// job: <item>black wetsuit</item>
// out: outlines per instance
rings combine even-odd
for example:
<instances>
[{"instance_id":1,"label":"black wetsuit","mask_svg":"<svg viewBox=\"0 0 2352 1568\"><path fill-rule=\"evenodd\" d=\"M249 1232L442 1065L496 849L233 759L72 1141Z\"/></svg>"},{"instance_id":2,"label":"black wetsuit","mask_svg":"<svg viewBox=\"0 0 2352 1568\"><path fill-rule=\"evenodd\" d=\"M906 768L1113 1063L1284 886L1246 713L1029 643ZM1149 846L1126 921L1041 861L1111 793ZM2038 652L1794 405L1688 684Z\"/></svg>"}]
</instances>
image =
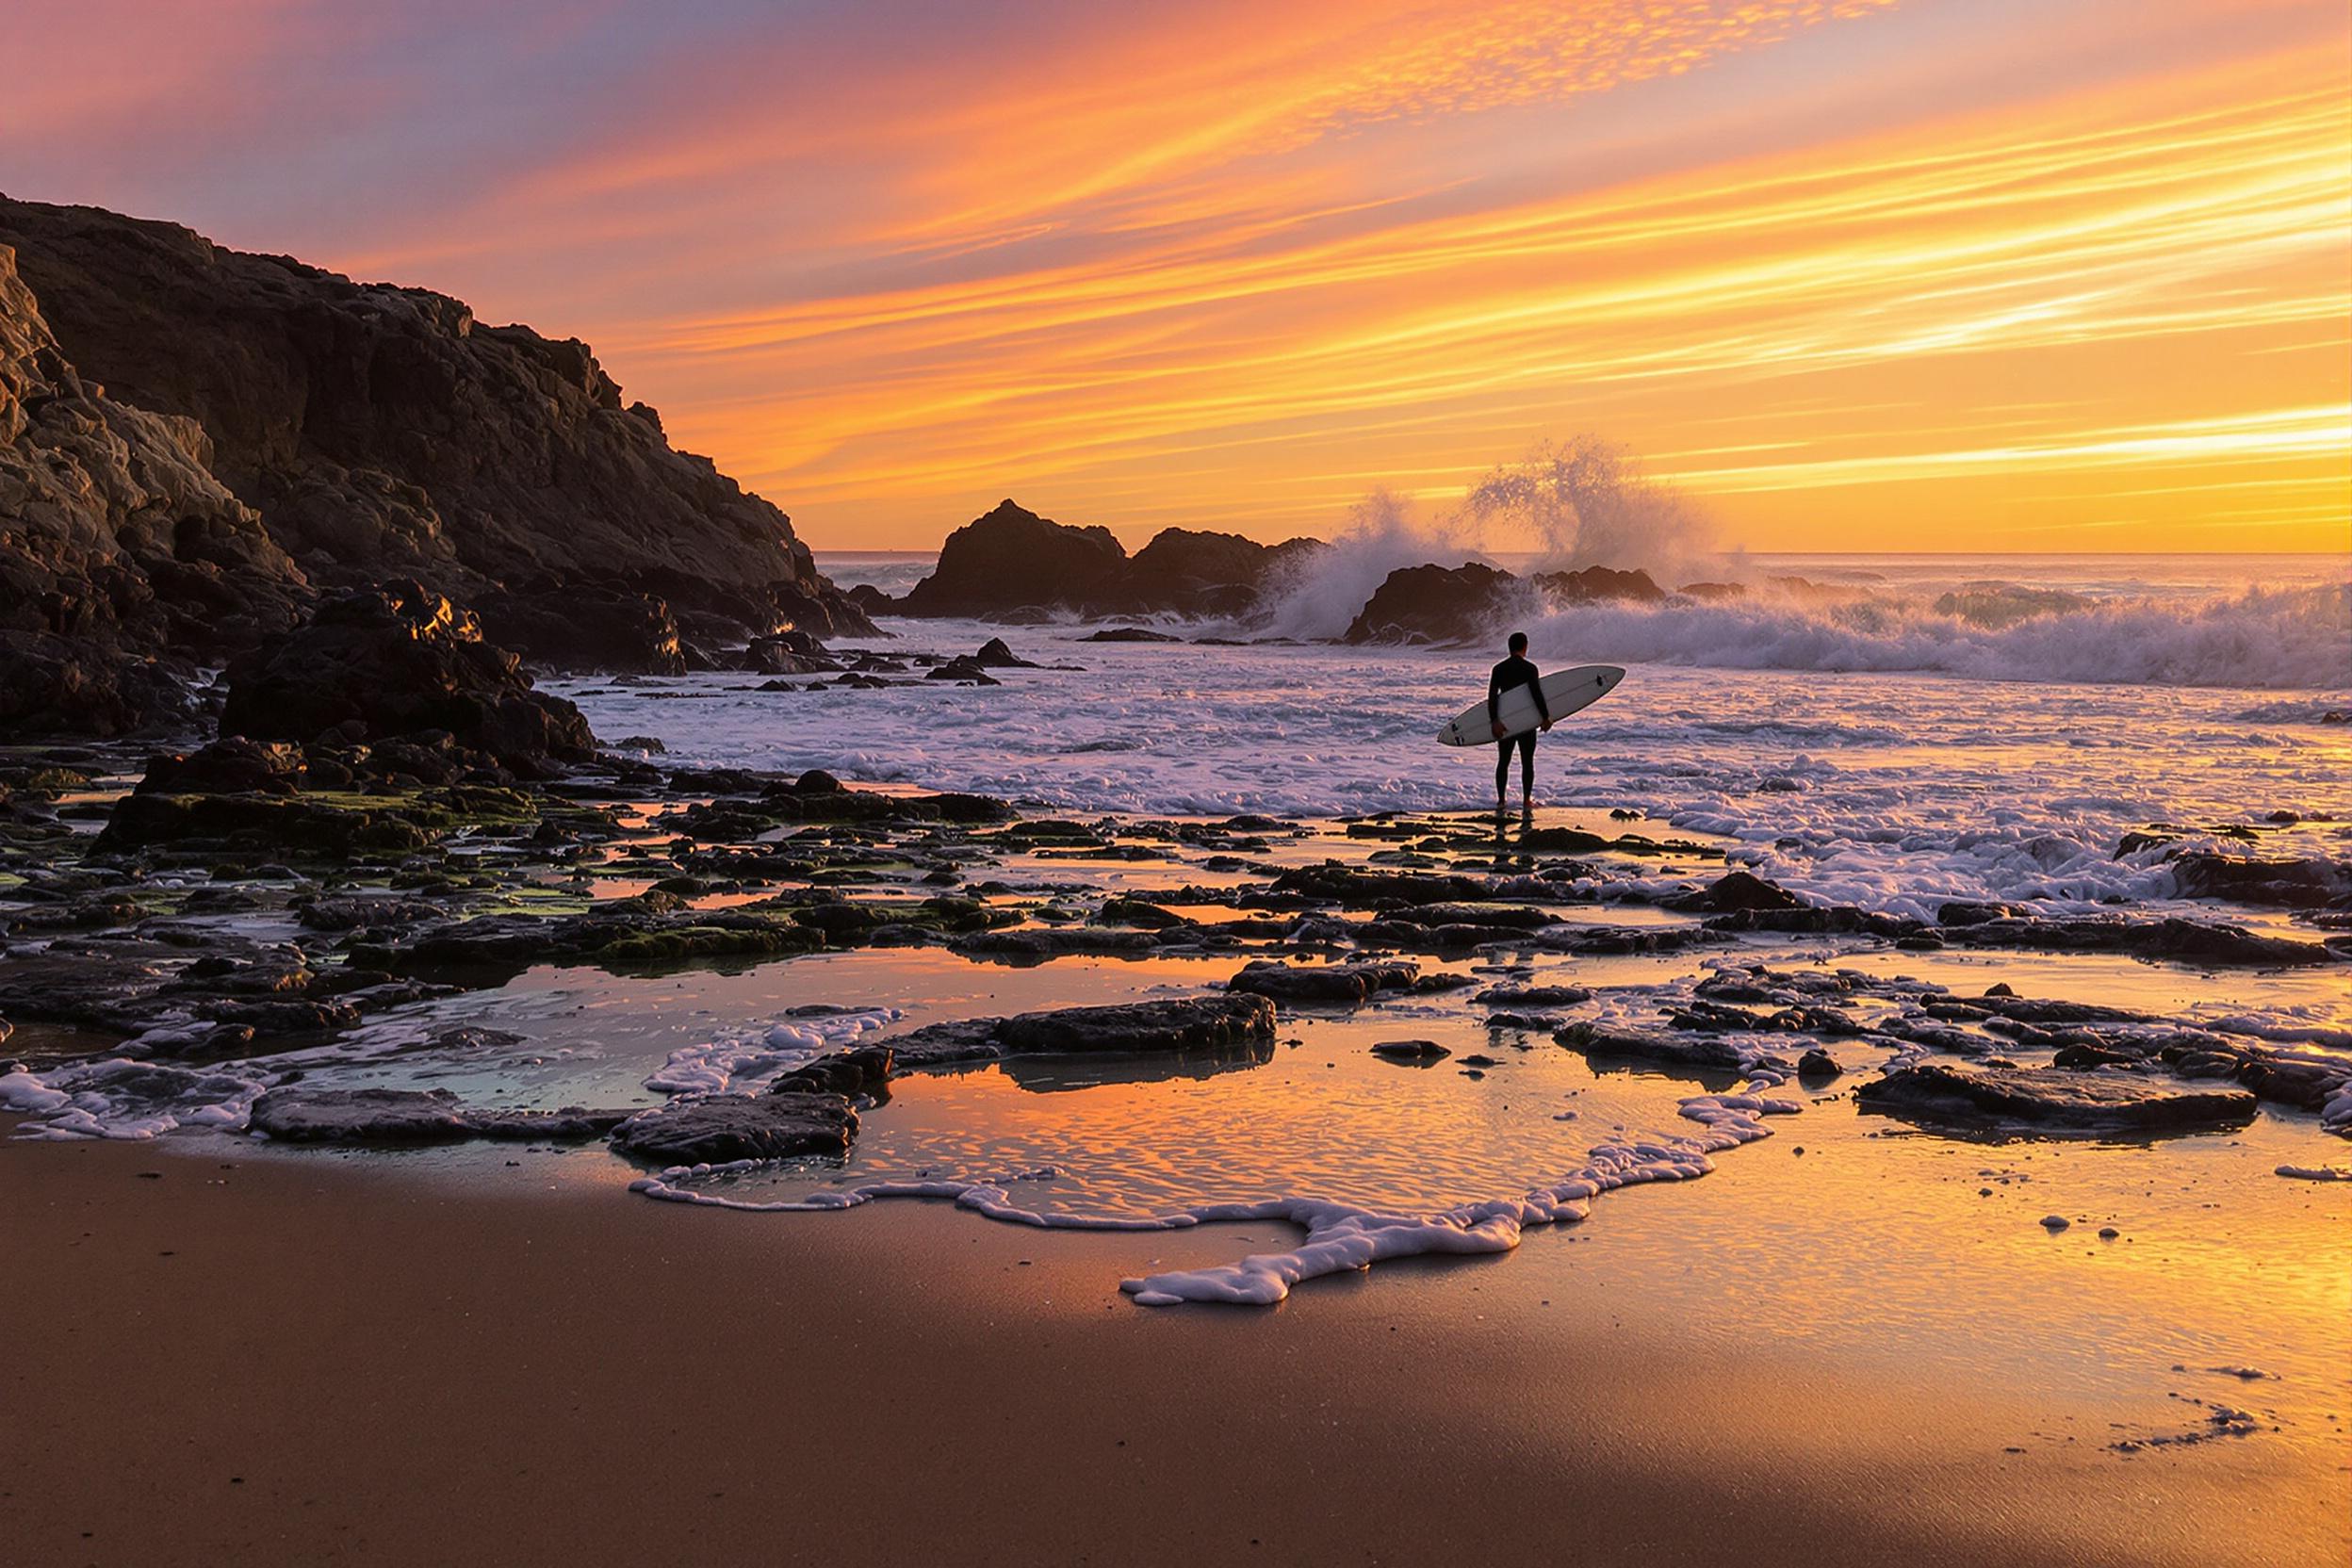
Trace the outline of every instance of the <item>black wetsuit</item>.
<instances>
[{"instance_id":1,"label":"black wetsuit","mask_svg":"<svg viewBox=\"0 0 2352 1568\"><path fill-rule=\"evenodd\" d=\"M1504 694L1521 686L1531 687L1541 721L1547 724L1551 720L1537 667L1527 659L1514 655L1496 664L1492 671L1487 703L1491 723L1499 723L1499 701ZM1516 747L1521 753L1523 794L1531 797L1536 731L1531 730L1524 734L1504 738L1498 743L1499 752L1495 776L1498 803L1506 797L1511 750Z\"/></svg>"}]
</instances>

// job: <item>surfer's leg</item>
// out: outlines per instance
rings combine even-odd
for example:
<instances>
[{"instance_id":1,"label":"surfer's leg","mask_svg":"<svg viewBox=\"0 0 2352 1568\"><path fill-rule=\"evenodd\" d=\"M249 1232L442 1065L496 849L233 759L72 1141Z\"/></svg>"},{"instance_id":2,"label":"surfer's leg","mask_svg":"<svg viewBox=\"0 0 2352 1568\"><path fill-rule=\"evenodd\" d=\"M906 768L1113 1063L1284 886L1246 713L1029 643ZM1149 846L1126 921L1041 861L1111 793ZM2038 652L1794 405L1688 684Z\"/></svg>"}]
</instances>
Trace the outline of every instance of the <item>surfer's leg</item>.
<instances>
[{"instance_id":1,"label":"surfer's leg","mask_svg":"<svg viewBox=\"0 0 2352 1568\"><path fill-rule=\"evenodd\" d=\"M1498 757L1495 771L1495 787L1498 810L1502 809L1507 802L1509 771L1514 739L1507 737L1498 742Z\"/></svg>"},{"instance_id":2,"label":"surfer's leg","mask_svg":"<svg viewBox=\"0 0 2352 1568\"><path fill-rule=\"evenodd\" d=\"M1536 736L1533 731L1520 737L1523 806L1530 808L1535 770L1535 757Z\"/></svg>"}]
</instances>

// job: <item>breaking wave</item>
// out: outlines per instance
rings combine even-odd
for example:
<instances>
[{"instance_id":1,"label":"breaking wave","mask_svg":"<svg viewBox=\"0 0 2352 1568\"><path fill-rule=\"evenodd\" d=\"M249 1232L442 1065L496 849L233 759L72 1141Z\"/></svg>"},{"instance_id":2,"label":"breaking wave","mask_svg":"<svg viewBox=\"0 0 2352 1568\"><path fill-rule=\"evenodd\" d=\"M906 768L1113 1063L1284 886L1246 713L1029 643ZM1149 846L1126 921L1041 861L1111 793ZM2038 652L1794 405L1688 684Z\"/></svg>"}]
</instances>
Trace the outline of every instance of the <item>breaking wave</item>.
<instances>
[{"instance_id":1,"label":"breaking wave","mask_svg":"<svg viewBox=\"0 0 2352 1568\"><path fill-rule=\"evenodd\" d=\"M1538 656L1741 669L1946 674L1983 680L2230 687L2273 690L2340 689L2352 684L2352 582L2308 588L2252 589L2237 596L2182 603L2148 598L2099 600L2003 585L1977 585L1968 594L1927 599L1868 594L1839 597L1769 588L1731 601L1705 602L1677 596L1662 604L1605 603L1552 611L1527 626Z\"/></svg>"}]
</instances>

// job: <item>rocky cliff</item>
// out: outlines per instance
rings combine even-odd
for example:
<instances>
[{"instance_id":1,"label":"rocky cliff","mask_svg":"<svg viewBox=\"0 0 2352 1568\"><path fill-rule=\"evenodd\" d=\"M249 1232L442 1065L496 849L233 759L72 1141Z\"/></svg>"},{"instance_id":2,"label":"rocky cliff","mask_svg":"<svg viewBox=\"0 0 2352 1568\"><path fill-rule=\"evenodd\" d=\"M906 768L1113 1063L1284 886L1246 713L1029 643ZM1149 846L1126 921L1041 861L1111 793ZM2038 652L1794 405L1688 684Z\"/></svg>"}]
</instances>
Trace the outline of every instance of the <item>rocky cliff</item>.
<instances>
[{"instance_id":1,"label":"rocky cliff","mask_svg":"<svg viewBox=\"0 0 2352 1568\"><path fill-rule=\"evenodd\" d=\"M16 253L1 310L16 384L6 435L15 487L0 500L0 622L148 651L230 651L251 644L323 589L409 577L466 602L490 601L527 655L533 627L563 626L574 645L549 656L612 667L662 667L678 659L678 626L708 638L799 627L822 633L872 630L862 612L823 579L782 512L667 441L652 409L628 402L583 342L478 323L465 303L426 290L356 282L289 258L230 252L186 229L101 210L0 200L0 242ZM23 429L45 399L82 400L75 442L101 442L105 431L153 456L110 465L95 449L76 453L105 479L16 498L58 436ZM578 648L583 604L629 646Z\"/></svg>"}]
</instances>

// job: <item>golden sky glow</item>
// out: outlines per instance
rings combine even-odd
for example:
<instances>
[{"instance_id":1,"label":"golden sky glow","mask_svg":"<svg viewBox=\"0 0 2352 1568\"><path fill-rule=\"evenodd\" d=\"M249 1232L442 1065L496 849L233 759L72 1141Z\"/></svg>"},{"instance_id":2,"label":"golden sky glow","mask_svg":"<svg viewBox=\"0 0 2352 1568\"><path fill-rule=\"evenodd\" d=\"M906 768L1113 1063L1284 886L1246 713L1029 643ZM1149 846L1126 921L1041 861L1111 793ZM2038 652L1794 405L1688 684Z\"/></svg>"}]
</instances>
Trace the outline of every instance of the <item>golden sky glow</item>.
<instances>
[{"instance_id":1,"label":"golden sky glow","mask_svg":"<svg viewBox=\"0 0 2352 1568\"><path fill-rule=\"evenodd\" d=\"M322 0L240 0L242 29L157 40L78 119L69 86L0 116L0 189L179 218L224 239L459 293L485 315L588 337L629 393L661 406L671 433L786 506L818 547L926 546L1002 496L1138 539L1165 524L1326 533L1375 484L1445 503L1483 470L1544 438L1599 432L1708 501L1725 537L1761 549L2352 549L2352 25L2342 5L2281 0L1616 0L1492 5L1372 0L1106 8L1060 3L517 8L461 41ZM32 37L68 62L131 20L93 3L36 8Z\"/></svg>"}]
</instances>

